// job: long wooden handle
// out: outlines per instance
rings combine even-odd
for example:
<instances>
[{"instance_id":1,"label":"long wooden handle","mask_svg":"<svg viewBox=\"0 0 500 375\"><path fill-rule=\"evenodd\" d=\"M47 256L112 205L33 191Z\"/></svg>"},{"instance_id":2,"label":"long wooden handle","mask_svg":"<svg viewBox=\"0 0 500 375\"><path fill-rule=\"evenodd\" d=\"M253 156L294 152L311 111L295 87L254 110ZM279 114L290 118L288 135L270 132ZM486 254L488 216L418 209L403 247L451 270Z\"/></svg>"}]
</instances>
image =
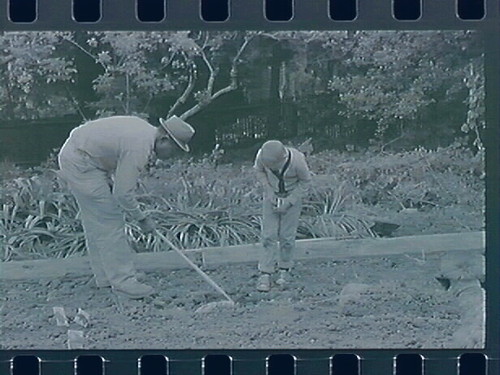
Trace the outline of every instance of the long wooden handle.
<instances>
[{"instance_id":1,"label":"long wooden handle","mask_svg":"<svg viewBox=\"0 0 500 375\"><path fill-rule=\"evenodd\" d=\"M162 234L156 230L157 235L164 241L186 261L188 264L214 288L224 296L227 300L233 304L236 304L227 293L216 283L205 273L194 263L179 249L169 240Z\"/></svg>"}]
</instances>

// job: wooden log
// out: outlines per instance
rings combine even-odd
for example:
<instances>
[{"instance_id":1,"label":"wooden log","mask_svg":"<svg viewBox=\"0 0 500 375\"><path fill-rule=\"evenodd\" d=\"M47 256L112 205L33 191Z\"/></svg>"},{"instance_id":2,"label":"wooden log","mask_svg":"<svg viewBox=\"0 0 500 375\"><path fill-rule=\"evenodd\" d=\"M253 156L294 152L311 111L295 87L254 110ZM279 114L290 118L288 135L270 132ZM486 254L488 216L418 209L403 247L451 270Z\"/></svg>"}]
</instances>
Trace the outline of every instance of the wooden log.
<instances>
[{"instance_id":1,"label":"wooden log","mask_svg":"<svg viewBox=\"0 0 500 375\"><path fill-rule=\"evenodd\" d=\"M459 280L478 280L484 283L485 277L485 256L481 253L461 250L454 252L448 252L441 257L440 269L441 273L440 277L449 279L452 283Z\"/></svg>"},{"instance_id":2,"label":"wooden log","mask_svg":"<svg viewBox=\"0 0 500 375\"><path fill-rule=\"evenodd\" d=\"M448 252L441 257L440 269L441 273L440 277L447 279L449 283L448 293L452 294L457 300L457 307L460 314L460 321L451 339L451 346L459 348L472 348L476 349L483 348L485 344L485 311L486 301L485 292L480 283L485 281L485 256L478 252L458 251L456 252Z\"/></svg>"},{"instance_id":3,"label":"wooden log","mask_svg":"<svg viewBox=\"0 0 500 375\"><path fill-rule=\"evenodd\" d=\"M379 256L418 253L417 254L437 252L458 251L468 251L475 250L482 254L485 249L485 241L484 232L467 232L465 233L439 234L388 238L379 238L336 240L329 238L297 241L297 246L295 258L299 260L330 258L337 259L362 256ZM262 247L258 244L234 246L222 248L211 248L192 250L186 252L203 252L203 260L205 265L215 265L227 263L235 263L253 261L257 261Z\"/></svg>"},{"instance_id":4,"label":"wooden log","mask_svg":"<svg viewBox=\"0 0 500 375\"><path fill-rule=\"evenodd\" d=\"M468 251L484 254L485 246L485 232L467 232L465 233L440 234L387 238L377 238L346 240L337 240L330 238L297 241L297 248L296 259L300 260L319 259L336 259L372 256L376 257L403 254L426 254L438 252L445 252ZM78 276L91 274L88 258L84 256L58 259L0 262L0 280L12 280L54 278L66 276ZM191 256L201 253L205 267L236 263L257 262L261 251L261 246L256 244L218 248L208 248L184 251L186 255ZM135 262L138 269L145 271L166 270L186 268L188 264L174 251L135 254Z\"/></svg>"}]
</instances>

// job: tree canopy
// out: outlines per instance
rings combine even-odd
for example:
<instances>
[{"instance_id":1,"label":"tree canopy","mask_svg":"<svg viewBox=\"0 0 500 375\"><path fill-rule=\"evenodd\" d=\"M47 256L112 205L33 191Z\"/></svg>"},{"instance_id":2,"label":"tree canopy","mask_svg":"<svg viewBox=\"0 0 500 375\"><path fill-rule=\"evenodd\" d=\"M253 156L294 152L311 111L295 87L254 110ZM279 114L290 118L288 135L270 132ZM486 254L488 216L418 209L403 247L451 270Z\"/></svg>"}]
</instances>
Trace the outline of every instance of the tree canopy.
<instances>
[{"instance_id":1,"label":"tree canopy","mask_svg":"<svg viewBox=\"0 0 500 375\"><path fill-rule=\"evenodd\" d=\"M5 32L0 34L0 120L39 119L77 113L84 119L115 114L135 114L146 118L167 117L174 114L186 118L203 112L203 108L224 105L223 97L232 92L241 94L241 105L267 102L274 107L286 103L294 105L293 116L280 119L281 111L267 117L268 122L297 122L309 128L336 127L336 133L343 126L352 133L364 132L368 138L383 140L423 128L431 123L452 122L456 132L470 133L478 140L484 125L484 90L483 51L478 33L469 31L296 31L282 32L242 31L157 31L151 32ZM481 147L479 139L474 145Z\"/></svg>"}]
</instances>

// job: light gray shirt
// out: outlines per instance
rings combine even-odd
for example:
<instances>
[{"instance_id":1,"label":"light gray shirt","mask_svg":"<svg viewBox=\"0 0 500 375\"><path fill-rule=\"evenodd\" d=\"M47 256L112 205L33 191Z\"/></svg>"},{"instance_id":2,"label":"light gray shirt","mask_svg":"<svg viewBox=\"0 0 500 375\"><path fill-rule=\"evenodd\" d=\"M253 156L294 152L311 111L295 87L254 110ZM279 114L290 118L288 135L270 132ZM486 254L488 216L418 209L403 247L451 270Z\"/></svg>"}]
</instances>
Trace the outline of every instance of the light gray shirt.
<instances>
[{"instance_id":1,"label":"light gray shirt","mask_svg":"<svg viewBox=\"0 0 500 375\"><path fill-rule=\"evenodd\" d=\"M145 217L140 210L134 194L140 173L146 166L153 151L157 132L157 128L151 125L146 121L136 116L114 116L90 121L76 128L72 131L68 140L75 148L87 155L93 166L106 172L114 178L112 194L122 208L135 219L139 220Z\"/></svg>"},{"instance_id":2,"label":"light gray shirt","mask_svg":"<svg viewBox=\"0 0 500 375\"><path fill-rule=\"evenodd\" d=\"M303 153L292 147L285 147L291 152L291 157L289 166L285 172L283 178L285 189L289 193L289 197L294 201L302 197L306 190L311 180L311 175ZM261 156L261 150L259 150L255 159L254 168L260 181L267 187L271 188L276 194L279 190L279 179L273 172L262 163Z\"/></svg>"}]
</instances>

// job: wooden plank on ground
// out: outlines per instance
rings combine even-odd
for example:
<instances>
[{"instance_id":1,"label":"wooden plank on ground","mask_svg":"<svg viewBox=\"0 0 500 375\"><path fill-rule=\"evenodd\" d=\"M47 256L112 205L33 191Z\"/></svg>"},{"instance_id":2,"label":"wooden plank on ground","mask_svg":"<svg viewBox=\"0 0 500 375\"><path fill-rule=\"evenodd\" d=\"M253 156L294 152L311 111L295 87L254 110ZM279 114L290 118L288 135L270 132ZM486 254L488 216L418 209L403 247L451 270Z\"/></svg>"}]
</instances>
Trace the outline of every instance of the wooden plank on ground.
<instances>
[{"instance_id":1,"label":"wooden plank on ground","mask_svg":"<svg viewBox=\"0 0 500 375\"><path fill-rule=\"evenodd\" d=\"M465 233L441 234L387 238L378 238L347 240L337 240L329 238L297 241L297 250L296 259L302 260L328 258L337 259L364 256L383 256L414 253L425 254L436 252L461 251L477 251L484 252L485 244L485 232L467 232ZM90 275L91 271L87 257L73 257L65 259L59 259L0 262L0 279L9 280L52 278L67 276L75 276ZM257 262L261 249L260 245L255 244L218 248L206 248L186 251L187 255L191 254L202 253L204 266L214 266L224 264L252 262ZM148 271L186 268L190 266L178 255L172 251L135 254L135 262L139 270Z\"/></svg>"},{"instance_id":2,"label":"wooden plank on ground","mask_svg":"<svg viewBox=\"0 0 500 375\"><path fill-rule=\"evenodd\" d=\"M467 232L465 233L439 234L388 238L377 238L342 240L325 239L303 240L297 241L296 259L302 259L341 258L363 256L378 256L416 253L420 254L425 253L464 250L476 250L485 252L485 237L484 232ZM188 250L187 253L202 251L205 265L214 265L228 263L236 263L252 261L257 261L260 250L260 246L256 244L219 248L212 248L193 250Z\"/></svg>"},{"instance_id":3,"label":"wooden plank on ground","mask_svg":"<svg viewBox=\"0 0 500 375\"><path fill-rule=\"evenodd\" d=\"M87 256L79 256L62 259L51 259L5 262L0 262L0 280L13 280L32 279L57 278L67 276L82 276L91 274L90 264ZM134 260L139 270L172 269L178 269L188 267L187 263L174 252L168 252L158 253L146 253L136 254Z\"/></svg>"}]
</instances>

